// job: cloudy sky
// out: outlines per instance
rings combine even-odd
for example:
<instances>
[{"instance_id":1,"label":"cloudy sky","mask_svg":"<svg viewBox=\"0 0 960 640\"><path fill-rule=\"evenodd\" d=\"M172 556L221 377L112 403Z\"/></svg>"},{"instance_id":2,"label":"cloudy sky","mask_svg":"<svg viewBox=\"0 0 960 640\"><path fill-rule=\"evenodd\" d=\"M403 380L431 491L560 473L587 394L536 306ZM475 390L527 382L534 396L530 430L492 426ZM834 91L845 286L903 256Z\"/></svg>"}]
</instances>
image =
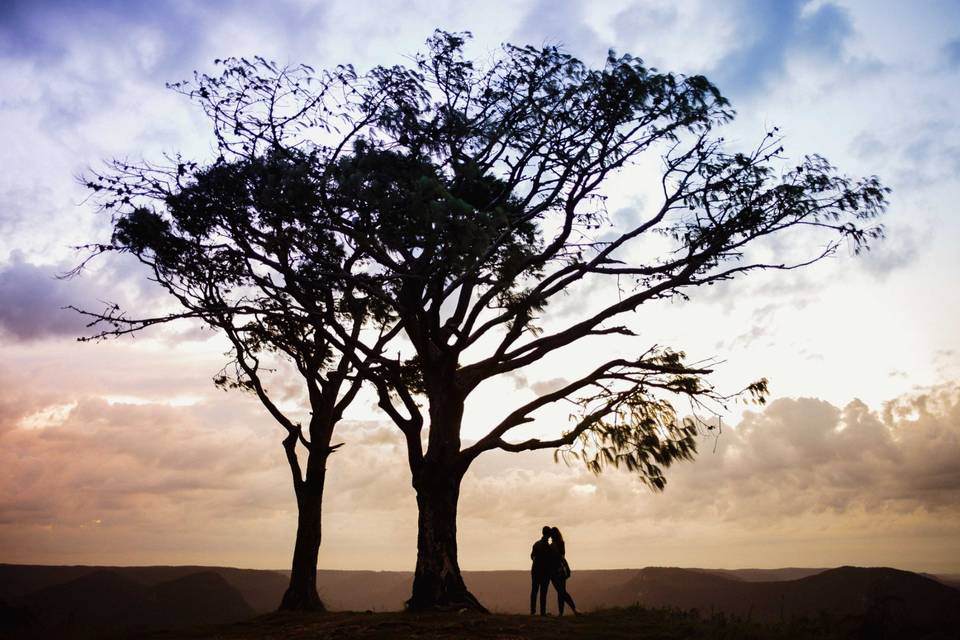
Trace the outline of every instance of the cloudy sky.
<instances>
[{"instance_id":1,"label":"cloudy sky","mask_svg":"<svg viewBox=\"0 0 960 640\"><path fill-rule=\"evenodd\" d=\"M733 102L739 116L724 134L733 144L752 145L770 126L780 126L790 157L819 151L851 175L878 174L893 190L885 241L867 256L840 255L802 271L747 278L695 294L691 301L645 308L632 321L645 345L658 343L724 361L713 380L728 390L766 375L773 395L765 408L731 408L721 438L702 442L699 460L670 469L666 492L654 495L623 472L597 476L552 462L549 454L492 454L479 459L465 481L460 506L460 562L465 569L522 568L540 525L564 528L574 569L658 565L724 567L883 565L923 571L960 572L960 125L960 4L953 2L784 1L669 2L246 2L7 0L0 5L0 518L0 562L134 564L213 564L269 568L287 567L297 516L277 429L254 401L215 390L210 380L223 364L223 344L188 325L111 343L77 344L84 324L60 307L118 300L142 310L165 304L133 264L104 261L75 281L54 278L78 261L72 246L108 238L107 221L93 211L75 177L109 157L154 158L166 150L207 158L212 146L202 114L163 85L212 68L213 58L257 54L283 62L370 65L403 61L436 27L474 32L472 52L485 57L503 42L562 45L587 62L601 63L609 47L635 54L660 69L709 75ZM322 568L413 569L416 513L400 439L363 397L335 437L348 444L329 463ZM468 408L467 437L475 437L517 403L565 378L594 353L577 350L482 390ZM643 167L611 181L609 207L615 219L650 206ZM546 433L563 427L555 416L530 428ZM290 388L288 403L300 402L299 390Z\"/></svg>"}]
</instances>

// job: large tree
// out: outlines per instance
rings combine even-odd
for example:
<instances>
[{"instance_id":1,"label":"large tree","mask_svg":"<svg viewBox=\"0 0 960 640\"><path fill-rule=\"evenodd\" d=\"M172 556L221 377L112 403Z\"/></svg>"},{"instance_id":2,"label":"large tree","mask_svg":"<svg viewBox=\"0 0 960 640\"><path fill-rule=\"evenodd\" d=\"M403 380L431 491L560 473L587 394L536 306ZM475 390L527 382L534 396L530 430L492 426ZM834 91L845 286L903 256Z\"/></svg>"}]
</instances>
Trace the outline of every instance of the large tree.
<instances>
[{"instance_id":1,"label":"large tree","mask_svg":"<svg viewBox=\"0 0 960 640\"><path fill-rule=\"evenodd\" d=\"M409 463L419 511L418 554L410 608L481 607L462 581L457 558L456 519L461 480L473 461L484 452L549 449L580 460L597 473L609 465L625 467L656 490L664 487L663 467L696 453L697 420L679 417L674 402L685 397L695 406L720 405L733 396L762 401L767 383L762 379L729 396L714 390L707 378L711 364L689 364L679 349L635 345L605 361L585 363L560 388L512 407L478 441L463 443L462 428L467 398L485 381L520 370L576 344L635 336L624 317L646 302L687 295L694 289L755 271L795 269L832 255L845 242L857 253L883 234L874 220L885 208L887 191L875 177L848 180L820 156L808 156L786 168L777 132L771 130L752 151L731 152L714 132L734 115L718 89L703 77L659 73L632 56L610 54L602 68L595 70L556 48L510 47L481 68L464 57L466 34L436 33L410 67L377 68L368 80L389 98L355 121L365 125L353 138L353 151L337 159L324 186L331 218L383 269L378 296L395 313L412 348L407 359L371 358L361 367L380 391L380 404L406 436ZM647 154L660 157L659 201L627 220L606 217L603 188L608 178ZM571 422L548 437L518 439L512 434L561 400L579 407ZM800 251L773 261L758 260L753 246L778 236ZM550 314L550 303L570 292L587 298L572 319ZM588 296L590 288L617 290L609 297ZM354 343L341 331L342 347Z\"/></svg>"},{"instance_id":2,"label":"large tree","mask_svg":"<svg viewBox=\"0 0 960 640\"><path fill-rule=\"evenodd\" d=\"M627 317L644 303L692 293L694 289L755 271L794 269L829 256L846 242L859 252L882 234L874 219L886 206L886 190L875 177L849 180L816 155L787 166L775 131L749 151L731 151L715 133L734 113L717 88L703 77L660 73L632 57L610 55L602 68L594 69L558 49L506 46L482 68L464 57L466 34L436 33L408 66L379 67L360 75L345 67L319 77L323 100L304 90L309 79L262 61L231 61L220 77L199 76L189 91L216 123L220 148L256 156L261 147L310 157L314 219L346 258L297 280L305 290L329 288L362 297L386 339L403 334L399 355L384 356L384 343L369 340L347 320L322 324L325 344L337 351L340 362L375 385L381 406L403 433L419 512L417 564L409 608L481 607L465 586L457 560L456 518L461 481L474 459L485 452L548 449L581 460L597 473L609 465L625 467L656 490L664 487L663 467L696 453L697 421L677 415L676 400L686 398L696 407L738 396L761 401L767 389L762 379L729 396L710 386L711 361L689 364L681 350L638 344ZM484 382L528 367L583 342L618 340L618 356L586 363L558 389L512 407L480 439L464 444L461 430L467 398ZM660 159L659 200L628 218L606 216L604 188L610 177L648 155ZM577 406L571 421L546 438L516 437L517 431L563 400ZM819 247L799 257L758 260L754 247L775 236L789 239L790 248ZM573 317L549 312L558 297L612 289L618 293L607 298L592 294ZM284 96L284 110L263 108L278 94ZM292 133L279 137L270 133L278 126ZM289 316L298 327L305 316Z\"/></svg>"}]
</instances>

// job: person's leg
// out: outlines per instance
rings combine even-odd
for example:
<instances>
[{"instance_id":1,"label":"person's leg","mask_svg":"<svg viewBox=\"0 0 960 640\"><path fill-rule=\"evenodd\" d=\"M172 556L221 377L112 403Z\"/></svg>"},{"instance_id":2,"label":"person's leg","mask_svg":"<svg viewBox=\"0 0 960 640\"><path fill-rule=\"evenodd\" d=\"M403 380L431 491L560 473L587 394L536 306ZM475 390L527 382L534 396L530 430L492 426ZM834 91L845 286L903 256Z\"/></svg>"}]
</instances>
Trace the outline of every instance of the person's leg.
<instances>
[{"instance_id":1,"label":"person's leg","mask_svg":"<svg viewBox=\"0 0 960 640\"><path fill-rule=\"evenodd\" d=\"M536 611L536 607L535 609L539 585L539 577L535 574L531 572L531 584L530 607L530 614L535 615Z\"/></svg>"},{"instance_id":2,"label":"person's leg","mask_svg":"<svg viewBox=\"0 0 960 640\"><path fill-rule=\"evenodd\" d=\"M564 584L564 597L567 603L575 614L577 613L575 603L568 591L566 589Z\"/></svg>"},{"instance_id":3,"label":"person's leg","mask_svg":"<svg viewBox=\"0 0 960 640\"><path fill-rule=\"evenodd\" d=\"M559 616L563 615L564 611L566 596L565 583L565 579L557 577L552 577L551 581L557 593L558 608Z\"/></svg>"},{"instance_id":4,"label":"person's leg","mask_svg":"<svg viewBox=\"0 0 960 640\"><path fill-rule=\"evenodd\" d=\"M540 590L540 615L545 617L546 613L546 604L547 594L549 586L549 577L542 577L539 584Z\"/></svg>"}]
</instances>

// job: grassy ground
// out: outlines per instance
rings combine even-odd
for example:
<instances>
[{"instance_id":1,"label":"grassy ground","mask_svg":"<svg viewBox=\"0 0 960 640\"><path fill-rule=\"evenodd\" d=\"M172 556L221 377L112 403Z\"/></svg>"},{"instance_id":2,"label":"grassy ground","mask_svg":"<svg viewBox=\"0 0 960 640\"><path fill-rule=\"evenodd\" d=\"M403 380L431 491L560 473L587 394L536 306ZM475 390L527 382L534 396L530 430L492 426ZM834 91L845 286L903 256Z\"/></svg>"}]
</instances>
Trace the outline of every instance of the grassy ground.
<instances>
[{"instance_id":1,"label":"grassy ground","mask_svg":"<svg viewBox=\"0 0 960 640\"><path fill-rule=\"evenodd\" d=\"M567 640L621 639L668 640L705 639L730 640L772 640L863 637L850 629L828 628L821 625L792 624L772 627L724 616L705 618L691 612L636 607L595 612L576 617L534 617L519 615L456 613L413 615L401 613L352 613L342 612L311 615L269 614L243 623L178 632L157 633L136 637L142 640L167 640L175 638L231 640L299 640L303 639L422 640L458 639L463 640L553 640L559 638Z\"/></svg>"}]
</instances>

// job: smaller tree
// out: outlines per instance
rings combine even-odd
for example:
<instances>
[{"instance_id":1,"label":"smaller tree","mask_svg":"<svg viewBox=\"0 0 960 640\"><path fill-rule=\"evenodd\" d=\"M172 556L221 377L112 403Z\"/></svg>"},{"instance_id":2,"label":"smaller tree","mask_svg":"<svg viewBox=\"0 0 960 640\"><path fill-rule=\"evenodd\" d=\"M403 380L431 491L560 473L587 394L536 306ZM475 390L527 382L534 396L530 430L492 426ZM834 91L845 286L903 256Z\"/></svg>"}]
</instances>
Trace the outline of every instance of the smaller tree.
<instances>
[{"instance_id":1,"label":"smaller tree","mask_svg":"<svg viewBox=\"0 0 960 640\"><path fill-rule=\"evenodd\" d=\"M110 243L87 246L93 255L116 253L133 255L177 304L177 311L133 317L114 304L101 312L77 310L91 318L96 340L136 333L153 326L186 319L198 320L228 340L230 361L214 379L219 387L253 393L286 434L282 440L299 512L290 583L281 603L281 609L306 610L323 608L316 589L316 567L322 532L321 515L327 458L341 445L332 443L335 428L362 386L356 363L380 352L397 330L382 330L389 315L377 300L339 276L356 271L362 279L363 251L343 243L326 220L318 178L326 148L300 151L290 140L309 118L298 110L306 104L319 110L329 93L353 77L348 68L325 76L319 84L308 67L281 69L261 59L256 61L225 60L221 77L198 75L195 84L177 84L172 87L201 102L230 78L245 78L247 92L231 96L237 112L270 113L269 126L258 129L236 120L225 126L223 110L210 111L220 156L204 165L174 157L164 164L112 162L108 170L91 176L86 183L104 209L112 214L113 232ZM282 407L270 389L271 360L287 362L299 378L311 412L306 427ZM342 353L328 335L333 327L353 341ZM298 109L283 115L293 99Z\"/></svg>"}]
</instances>

